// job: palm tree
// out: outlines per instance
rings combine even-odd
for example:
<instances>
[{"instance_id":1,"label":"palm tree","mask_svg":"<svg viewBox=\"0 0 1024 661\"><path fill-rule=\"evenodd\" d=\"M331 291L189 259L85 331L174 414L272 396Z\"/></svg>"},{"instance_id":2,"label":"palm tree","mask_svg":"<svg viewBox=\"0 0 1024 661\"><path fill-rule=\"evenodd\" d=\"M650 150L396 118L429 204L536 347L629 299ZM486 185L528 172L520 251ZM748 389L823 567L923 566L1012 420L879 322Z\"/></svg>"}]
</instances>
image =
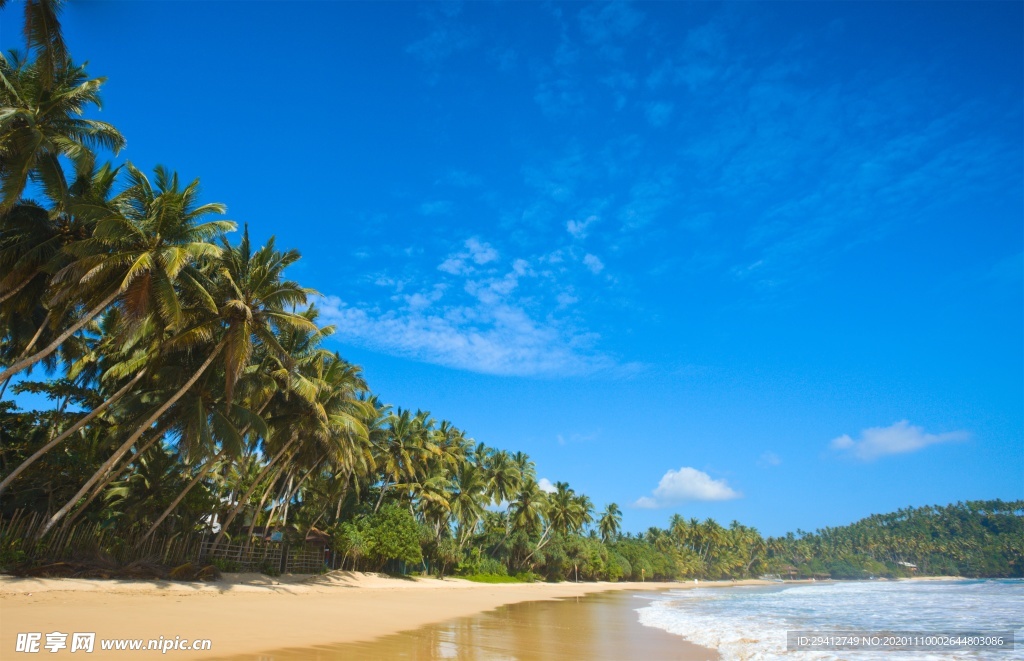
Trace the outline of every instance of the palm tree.
<instances>
[{"instance_id":1,"label":"palm tree","mask_svg":"<svg viewBox=\"0 0 1024 661\"><path fill-rule=\"evenodd\" d=\"M194 282L193 273L200 261L218 255L220 250L204 241L235 227L230 221L197 222L208 214L223 212L223 204L196 205L198 180L184 189L179 188L177 175L170 175L161 167L157 168L157 189L153 189L145 175L129 164L127 168L132 185L106 205L103 201L113 182L115 171L108 167L95 171L90 167L84 172L92 174L78 178L87 180L68 199L76 209L89 209L98 215L92 237L63 245L63 250L78 254L78 258L60 270L53 280L71 280L56 297L76 299L74 282L105 278L102 271L111 271L114 278L124 278L103 301L64 331L44 349L18 361L0 376L3 380L51 355L75 333L84 328L121 295L122 321L135 322L120 325L122 340L131 345L125 338L144 327L147 321L158 320L160 328L144 330L159 340L163 334L162 328L181 324L182 314L175 282L179 277ZM69 430L30 457L0 484L0 492L19 473L136 386L146 370L145 359L136 358L124 364L134 368L134 378ZM76 313L73 304L61 310L60 319Z\"/></svg>"},{"instance_id":2,"label":"palm tree","mask_svg":"<svg viewBox=\"0 0 1024 661\"><path fill-rule=\"evenodd\" d=\"M71 325L76 320L59 314L43 305L48 296L51 274L66 264L68 259L65 248L72 243L87 238L92 232L92 224L81 217L71 214L68 210L82 203L105 204L118 171L107 164L97 169L93 158L82 158L75 161L76 177L69 188L62 179L58 182L44 181L41 190L50 206L45 208L32 201L22 201L6 211L0 211L0 273L7 274L0 277L0 364L7 364L29 355L39 342L48 343L54 331ZM47 368L54 368L60 360L52 354L46 361ZM0 397L10 381L9 376L0 386Z\"/></svg>"},{"instance_id":3,"label":"palm tree","mask_svg":"<svg viewBox=\"0 0 1024 661\"><path fill-rule=\"evenodd\" d=\"M407 410L400 409L388 415L386 421L386 434L379 462L383 475L380 492L374 511L379 510L387 490L398 484L415 482L420 472L420 467L430 455L439 455L439 450L429 437L426 424L429 413L419 412L414 416Z\"/></svg>"},{"instance_id":4,"label":"palm tree","mask_svg":"<svg viewBox=\"0 0 1024 661\"><path fill-rule=\"evenodd\" d=\"M555 482L556 491L550 495L548 517L555 532L564 535L576 530L580 525L580 513L575 498L575 493L566 482Z\"/></svg>"},{"instance_id":5,"label":"palm tree","mask_svg":"<svg viewBox=\"0 0 1024 661\"><path fill-rule=\"evenodd\" d=\"M622 515L620 509L616 503L610 503L600 517L598 525L602 541L606 542L613 541L619 534Z\"/></svg>"},{"instance_id":6,"label":"palm tree","mask_svg":"<svg viewBox=\"0 0 1024 661\"><path fill-rule=\"evenodd\" d=\"M83 66L75 66L64 60L55 68L44 59L28 62L12 51L9 59L0 54L0 212L8 210L19 201L30 178L34 176L52 185L65 179L59 158L66 157L74 161L90 155L92 148L103 147L117 154L125 143L123 136L110 124L81 117L89 106L101 107L99 92L105 78L90 79ZM49 3L28 2L30 7Z\"/></svg>"},{"instance_id":7,"label":"palm tree","mask_svg":"<svg viewBox=\"0 0 1024 661\"><path fill-rule=\"evenodd\" d=\"M508 452L503 450L499 450L490 454L486 464L487 494L493 504L497 504L508 501L518 490L520 483L520 469Z\"/></svg>"},{"instance_id":8,"label":"palm tree","mask_svg":"<svg viewBox=\"0 0 1024 661\"><path fill-rule=\"evenodd\" d=\"M81 305L87 310L45 348L16 362L0 375L2 381L32 366L58 349L66 340L117 301L124 310L127 323L140 323L151 314L170 330L181 329L184 314L177 284L185 286L202 302L212 305L209 296L197 281L197 264L220 256L220 249L208 241L236 228L231 221L198 222L210 214L223 213L225 209L220 203L197 205L198 179L181 189L177 175L157 166L155 189L143 173L130 164L126 164L130 186L111 201L110 206L82 205L78 211L98 214L92 237L66 246L74 260L54 275L51 282L55 290L49 305L74 309Z\"/></svg>"},{"instance_id":9,"label":"palm tree","mask_svg":"<svg viewBox=\"0 0 1024 661\"><path fill-rule=\"evenodd\" d=\"M237 248L224 241L224 252L217 251L213 277L205 287L197 280L198 274L191 276L192 293L202 301L198 309L190 309L187 315L182 310L181 318L192 322L164 344L168 351L181 350L191 354L199 347L212 345L204 360L187 381L149 417L86 483L75 497L56 513L42 532L46 533L92 485L101 479L147 429L152 425L191 388L222 352L225 377L225 397L230 400L231 387L248 362L255 341L284 357L284 352L274 336L274 330L282 327L317 328L306 318L285 308L303 304L311 291L282 278L283 270L299 258L298 252L279 253L273 246L273 240L256 252L252 252L247 230ZM177 190L175 178L170 189Z\"/></svg>"},{"instance_id":10,"label":"palm tree","mask_svg":"<svg viewBox=\"0 0 1024 661\"><path fill-rule=\"evenodd\" d=\"M541 489L536 481L528 478L521 483L520 488L514 499L510 504L510 517L511 529L532 533L539 532L547 512L548 502L547 494Z\"/></svg>"},{"instance_id":11,"label":"palm tree","mask_svg":"<svg viewBox=\"0 0 1024 661\"><path fill-rule=\"evenodd\" d=\"M454 488L449 500L451 512L458 523L458 528L457 536L459 549L461 550L475 530L485 511L484 506L487 500L486 490L487 484L483 469L472 462L464 462L454 476Z\"/></svg>"},{"instance_id":12,"label":"palm tree","mask_svg":"<svg viewBox=\"0 0 1024 661\"><path fill-rule=\"evenodd\" d=\"M40 63L44 85L52 86L54 74L66 65L69 58L67 46L63 38L59 17L64 0L26 0L24 29L26 37L28 51L36 53L36 60Z\"/></svg>"}]
</instances>

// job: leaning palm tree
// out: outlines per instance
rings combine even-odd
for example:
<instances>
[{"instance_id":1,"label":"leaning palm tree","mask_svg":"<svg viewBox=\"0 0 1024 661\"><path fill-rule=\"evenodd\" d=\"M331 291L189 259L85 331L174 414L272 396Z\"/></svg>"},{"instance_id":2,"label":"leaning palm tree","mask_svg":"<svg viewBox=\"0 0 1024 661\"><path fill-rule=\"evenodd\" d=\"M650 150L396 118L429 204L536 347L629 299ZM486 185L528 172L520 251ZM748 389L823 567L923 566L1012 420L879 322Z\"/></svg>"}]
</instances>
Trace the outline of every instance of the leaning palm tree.
<instances>
[{"instance_id":1,"label":"leaning palm tree","mask_svg":"<svg viewBox=\"0 0 1024 661\"><path fill-rule=\"evenodd\" d=\"M230 221L199 222L208 214L224 212L223 204L197 205L198 180L181 189L177 176L158 166L156 171L157 187L153 187L144 174L127 164L130 186L108 203L102 202L111 182L112 171L104 167L97 175L101 190L70 198L76 209L95 215L92 236L63 246L73 260L52 277L51 285L60 288L53 297L58 318L81 317L51 341L47 347L17 361L0 375L0 383L50 356L117 301L122 323L117 333L123 343L130 345L129 337L144 328L143 335L158 338L153 355L159 352L160 342L166 333L183 325L183 316L177 283L189 283L188 294L201 300L210 298L196 281L200 263L220 254L220 249L206 241L234 228ZM78 429L135 387L146 371L147 356L135 356L120 367L134 373L132 380L115 392L102 405L79 421ZM104 297L100 303L82 315L78 304L83 298L78 292L84 283L100 281L94 298ZM9 475L0 487L1 492L14 476L77 430L73 428L37 452ZM181 336L175 342L190 342L188 336Z\"/></svg>"},{"instance_id":2,"label":"leaning palm tree","mask_svg":"<svg viewBox=\"0 0 1024 661\"><path fill-rule=\"evenodd\" d=\"M102 147L116 153L126 144L123 137L111 124L82 117L88 106L101 107L99 92L105 78L90 79L83 66L75 66L66 61L54 70L45 60L27 61L14 51L8 58L0 54L0 211L11 209L20 199L31 177L52 182L64 180L60 159L66 157L74 161L89 155L93 148Z\"/></svg>"},{"instance_id":3,"label":"leaning palm tree","mask_svg":"<svg viewBox=\"0 0 1024 661\"><path fill-rule=\"evenodd\" d=\"M183 287L212 307L212 302L197 281L197 267L200 262L219 256L221 251L211 240L235 228L234 222L221 220L201 222L206 216L225 212L222 204L197 204L199 180L181 188L177 175L157 166L155 188L143 173L130 164L126 164L129 187L110 201L109 205L83 204L76 211L95 215L95 229L91 237L65 247L74 260L52 276L51 286L54 291L49 306L78 311L79 318L42 349L17 361L0 374L0 382L31 367L53 353L70 337L116 302L124 309L127 323L140 323L151 313L167 328L180 330L184 319L178 288Z\"/></svg>"},{"instance_id":4,"label":"leaning palm tree","mask_svg":"<svg viewBox=\"0 0 1024 661\"><path fill-rule=\"evenodd\" d=\"M232 387L248 362L253 345L257 341L274 351L284 354L274 335L275 328L294 326L315 329L315 325L303 316L287 310L304 303L311 291L283 278L283 270L299 258L298 252L279 253L271 241L259 250L252 252L247 230L239 247L233 247L224 240L224 251L215 251L215 277L204 287L193 277L192 295L201 300L201 305L181 315L185 327L164 344L169 351L205 354L205 359L179 388L151 414L86 483L78 493L53 516L41 534L45 534L97 482L102 479L149 427L153 425L193 386L216 359L222 358L225 377L225 396L230 400Z\"/></svg>"},{"instance_id":5,"label":"leaning palm tree","mask_svg":"<svg viewBox=\"0 0 1024 661\"><path fill-rule=\"evenodd\" d=\"M106 204L118 170L107 165L97 168L92 157L76 160L76 176L71 185L66 187L64 181L54 182L46 181L40 189L48 204L46 208L32 201L22 201L6 211L0 211L0 327L0 364L9 364L31 354L36 346L49 344L54 335L75 322L77 310L54 310L44 305L50 293L50 276L68 263L67 247L73 243L87 238L92 234L93 226L88 220L68 211L80 204ZM54 368L59 363L68 363L69 357L52 354L45 360L47 368ZM1 396L10 377L0 387Z\"/></svg>"}]
</instances>

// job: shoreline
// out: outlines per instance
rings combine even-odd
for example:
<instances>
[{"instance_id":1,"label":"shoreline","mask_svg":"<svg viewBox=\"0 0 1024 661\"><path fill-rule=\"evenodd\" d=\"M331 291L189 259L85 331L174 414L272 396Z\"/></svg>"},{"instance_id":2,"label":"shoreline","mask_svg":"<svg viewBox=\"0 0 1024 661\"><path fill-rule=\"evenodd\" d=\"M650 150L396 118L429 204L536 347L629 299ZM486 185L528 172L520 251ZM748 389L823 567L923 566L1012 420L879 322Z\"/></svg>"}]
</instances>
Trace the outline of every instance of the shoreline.
<instances>
[{"instance_id":1,"label":"shoreline","mask_svg":"<svg viewBox=\"0 0 1024 661\"><path fill-rule=\"evenodd\" d=\"M225 575L224 580L206 583L184 583L160 581L19 578L0 575L0 650L14 650L18 632L95 632L97 638L145 639L211 639L210 651L174 651L177 658L210 658L260 653L265 651L371 641L390 635L483 613L508 605L618 591L644 591L779 584L761 580L688 582L550 583L484 584L453 578L393 578L350 572L336 572L321 576L286 576L271 578L256 574ZM137 656L158 656L160 651L139 651ZM127 658L124 652L108 652L109 657Z\"/></svg>"},{"instance_id":2,"label":"shoreline","mask_svg":"<svg viewBox=\"0 0 1024 661\"><path fill-rule=\"evenodd\" d=\"M753 586L777 586L816 583L810 580L774 581L757 579L686 582L625 582L484 584L457 578L394 578L376 574L337 571L324 575L287 575L274 578L255 573L225 574L221 580L211 582L54 578L24 578L0 575L0 652L14 649L18 632L95 632L98 639L205 639L213 641L211 651L174 651L181 658L221 658L269 651L367 642L489 612L504 606L624 591L654 591ZM962 580L962 577L913 577L907 581ZM108 652L107 656L125 658L125 652ZM160 652L143 650L137 656L156 655Z\"/></svg>"}]
</instances>

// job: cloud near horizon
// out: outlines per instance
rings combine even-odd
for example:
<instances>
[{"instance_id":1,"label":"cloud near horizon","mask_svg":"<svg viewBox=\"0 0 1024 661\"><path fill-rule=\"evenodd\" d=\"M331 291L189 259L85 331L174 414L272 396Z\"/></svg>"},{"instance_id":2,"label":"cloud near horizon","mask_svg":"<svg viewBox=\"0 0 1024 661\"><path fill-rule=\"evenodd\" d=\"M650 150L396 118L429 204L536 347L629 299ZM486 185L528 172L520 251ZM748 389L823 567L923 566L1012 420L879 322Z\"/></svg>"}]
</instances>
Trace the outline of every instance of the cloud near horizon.
<instances>
[{"instance_id":1,"label":"cloud near horizon","mask_svg":"<svg viewBox=\"0 0 1024 661\"><path fill-rule=\"evenodd\" d=\"M923 427L911 425L908 420L901 420L887 427L864 428L859 439L855 439L845 434L832 440L829 448L864 461L871 461L884 456L914 452L935 444L962 441L970 439L970 433L962 430L938 434L925 433Z\"/></svg>"},{"instance_id":2,"label":"cloud near horizon","mask_svg":"<svg viewBox=\"0 0 1024 661\"><path fill-rule=\"evenodd\" d=\"M661 479L652 496L643 496L633 503L635 507L649 509L667 507L685 501L720 501L741 498L742 494L731 488L724 479L715 480L706 473L691 467L681 467L678 471L669 469Z\"/></svg>"}]
</instances>

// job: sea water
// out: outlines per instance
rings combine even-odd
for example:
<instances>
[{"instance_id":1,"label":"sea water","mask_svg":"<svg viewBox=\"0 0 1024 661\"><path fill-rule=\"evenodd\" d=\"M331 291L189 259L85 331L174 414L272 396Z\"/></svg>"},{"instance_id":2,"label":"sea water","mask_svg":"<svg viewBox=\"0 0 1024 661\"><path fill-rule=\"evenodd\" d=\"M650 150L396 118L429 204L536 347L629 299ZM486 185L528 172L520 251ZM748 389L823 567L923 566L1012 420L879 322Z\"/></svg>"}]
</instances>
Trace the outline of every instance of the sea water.
<instances>
[{"instance_id":1,"label":"sea water","mask_svg":"<svg viewBox=\"0 0 1024 661\"><path fill-rule=\"evenodd\" d=\"M1024 580L966 580L932 581L905 580L841 582L769 587L700 588L670 591L654 597L642 597L649 602L637 610L641 624L665 630L701 645L719 650L723 659L863 659L893 656L900 659L1024 659ZM1014 650L939 651L886 653L882 652L819 652L787 650L787 630L864 632L875 631L913 631L928 634L949 634L959 632L991 632L1016 630Z\"/></svg>"}]
</instances>

